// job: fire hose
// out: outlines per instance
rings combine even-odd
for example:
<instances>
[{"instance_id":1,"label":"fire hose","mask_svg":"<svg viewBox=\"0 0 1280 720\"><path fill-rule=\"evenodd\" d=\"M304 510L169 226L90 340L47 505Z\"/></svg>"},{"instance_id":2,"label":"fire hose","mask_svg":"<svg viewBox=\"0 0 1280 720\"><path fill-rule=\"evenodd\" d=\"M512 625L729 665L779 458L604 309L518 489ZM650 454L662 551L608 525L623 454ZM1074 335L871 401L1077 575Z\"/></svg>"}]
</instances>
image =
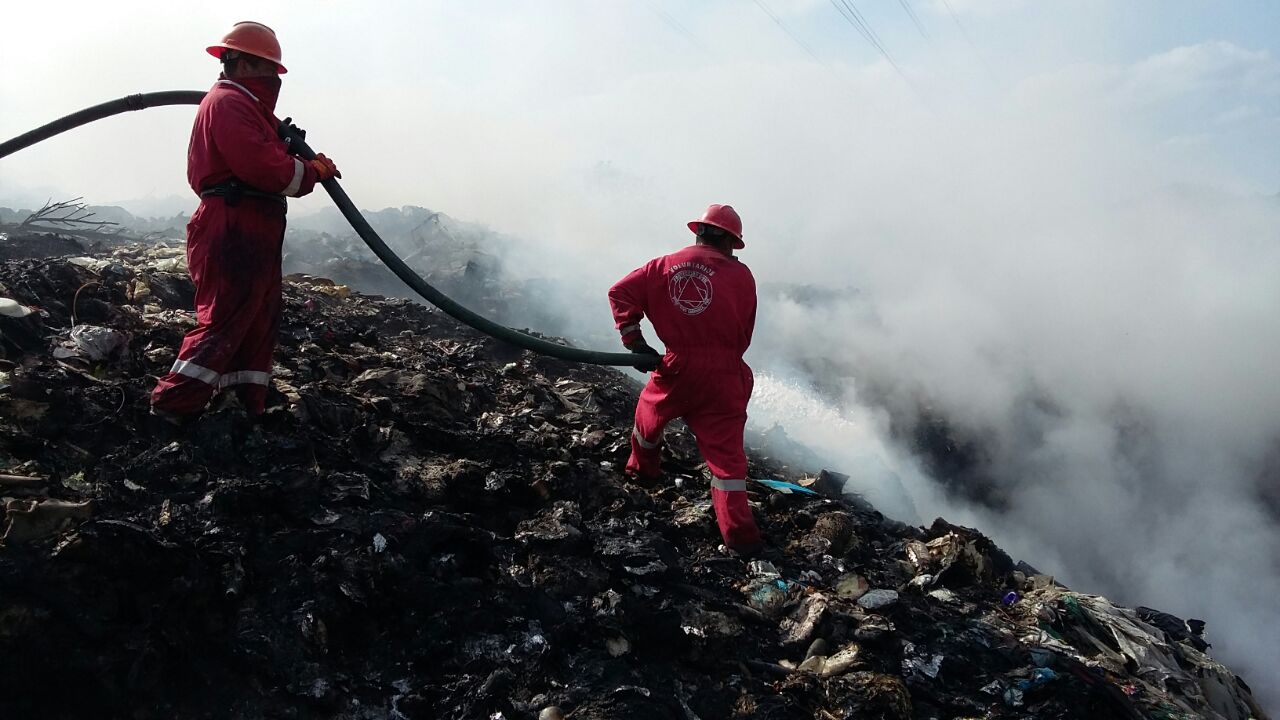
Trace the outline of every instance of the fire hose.
<instances>
[{"instance_id":1,"label":"fire hose","mask_svg":"<svg viewBox=\"0 0 1280 720\"><path fill-rule=\"evenodd\" d=\"M602 365L644 367L652 358L634 353L608 353L561 345L497 323L461 305L430 284L406 264L380 237L363 216L335 178L321 183L341 213L378 258L398 277L427 301L455 319L491 337L536 353L572 362ZM131 95L87 108L63 117L0 144L0 159L69 130L118 114L154 107L178 105L199 105L206 92L202 91L165 91ZM287 139L291 147L302 159L311 160L316 154L297 133L290 133Z\"/></svg>"}]
</instances>

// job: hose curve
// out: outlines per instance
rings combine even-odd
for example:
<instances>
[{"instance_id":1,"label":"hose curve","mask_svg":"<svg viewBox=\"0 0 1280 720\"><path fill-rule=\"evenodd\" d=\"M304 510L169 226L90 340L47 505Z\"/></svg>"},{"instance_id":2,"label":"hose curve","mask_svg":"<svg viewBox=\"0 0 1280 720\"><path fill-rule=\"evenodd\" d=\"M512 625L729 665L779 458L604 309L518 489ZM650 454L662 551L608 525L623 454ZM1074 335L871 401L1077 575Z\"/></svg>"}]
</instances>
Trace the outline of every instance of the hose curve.
<instances>
[{"instance_id":1,"label":"hose curve","mask_svg":"<svg viewBox=\"0 0 1280 720\"><path fill-rule=\"evenodd\" d=\"M641 366L647 358L631 353L611 353L582 349L551 342L497 323L467 308L438 290L419 275L389 248L363 216L335 178L323 182L326 191L345 218L378 258L415 292L453 318L481 332L500 340L533 352L572 362L616 366ZM52 137L95 121L123 113L154 107L178 105L198 105L206 93L202 91L164 91L131 95L87 108L63 117L0 144L0 159ZM300 136L292 135L290 143L304 159L311 159L316 155Z\"/></svg>"}]
</instances>

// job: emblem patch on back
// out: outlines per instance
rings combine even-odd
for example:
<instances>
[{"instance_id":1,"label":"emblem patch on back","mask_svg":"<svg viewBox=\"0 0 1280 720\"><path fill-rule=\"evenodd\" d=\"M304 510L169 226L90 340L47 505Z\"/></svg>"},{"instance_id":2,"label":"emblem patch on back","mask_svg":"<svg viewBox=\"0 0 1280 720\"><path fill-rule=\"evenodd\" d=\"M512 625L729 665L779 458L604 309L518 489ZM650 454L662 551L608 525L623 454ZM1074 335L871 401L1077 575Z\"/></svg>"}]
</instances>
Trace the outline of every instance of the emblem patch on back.
<instances>
[{"instance_id":1,"label":"emblem patch on back","mask_svg":"<svg viewBox=\"0 0 1280 720\"><path fill-rule=\"evenodd\" d=\"M671 276L668 282L669 295L674 305L685 314L692 316L700 314L706 310L712 302L713 288L709 275L697 269L686 268L680 270Z\"/></svg>"}]
</instances>

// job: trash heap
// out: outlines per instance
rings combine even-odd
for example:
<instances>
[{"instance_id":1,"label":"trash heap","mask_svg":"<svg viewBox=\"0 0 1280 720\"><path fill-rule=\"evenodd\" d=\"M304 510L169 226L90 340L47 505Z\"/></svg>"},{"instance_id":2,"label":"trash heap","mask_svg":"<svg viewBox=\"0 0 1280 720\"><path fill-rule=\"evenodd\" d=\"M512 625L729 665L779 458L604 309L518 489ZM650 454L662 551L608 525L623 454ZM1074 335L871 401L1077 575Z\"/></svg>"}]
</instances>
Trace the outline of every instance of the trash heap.
<instances>
[{"instance_id":1,"label":"trash heap","mask_svg":"<svg viewBox=\"0 0 1280 720\"><path fill-rule=\"evenodd\" d=\"M1009 557L977 531L938 520L926 528L894 523L843 490L838 473L789 468L752 454L752 497L770 548L759 558L735 558L720 549L702 468L687 430L669 428L665 481L643 488L622 478L637 384L615 370L567 364L504 347L413 301L360 295L319 277L290 276L269 412L252 421L229 395L189 426L178 429L148 416L147 395L193 321L181 247L130 245L91 257L20 257L1 262L0 355L0 658L0 716L16 718L474 718L487 720L797 718L1265 718L1244 682L1208 655L1203 624L1073 591Z\"/></svg>"}]
</instances>

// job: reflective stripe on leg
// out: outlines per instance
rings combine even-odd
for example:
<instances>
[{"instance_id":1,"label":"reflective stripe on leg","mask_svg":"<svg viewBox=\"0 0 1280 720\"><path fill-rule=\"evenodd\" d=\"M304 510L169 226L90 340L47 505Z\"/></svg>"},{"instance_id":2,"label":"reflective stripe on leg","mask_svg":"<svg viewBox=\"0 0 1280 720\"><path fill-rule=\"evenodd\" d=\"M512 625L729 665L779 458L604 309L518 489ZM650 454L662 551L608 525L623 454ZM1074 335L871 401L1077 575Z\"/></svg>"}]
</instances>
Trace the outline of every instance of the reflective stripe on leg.
<instances>
[{"instance_id":1,"label":"reflective stripe on leg","mask_svg":"<svg viewBox=\"0 0 1280 720\"><path fill-rule=\"evenodd\" d=\"M729 479L713 478L711 482L711 487L725 492L746 491L746 479Z\"/></svg>"},{"instance_id":2,"label":"reflective stripe on leg","mask_svg":"<svg viewBox=\"0 0 1280 720\"><path fill-rule=\"evenodd\" d=\"M179 359L175 361L170 372L180 375L198 380L210 385L218 385L219 381L219 374L211 369L198 365L189 361Z\"/></svg>"},{"instance_id":3,"label":"reflective stripe on leg","mask_svg":"<svg viewBox=\"0 0 1280 720\"><path fill-rule=\"evenodd\" d=\"M662 441L651 442L647 441L640 432L638 427L633 426L633 435L640 447L647 450L651 450L659 447Z\"/></svg>"},{"instance_id":4,"label":"reflective stripe on leg","mask_svg":"<svg viewBox=\"0 0 1280 720\"><path fill-rule=\"evenodd\" d=\"M271 374L267 372L257 371L237 371L224 374L218 381L216 385L220 388L224 388L232 385L243 384L251 384L256 385L269 386L271 378Z\"/></svg>"}]
</instances>

